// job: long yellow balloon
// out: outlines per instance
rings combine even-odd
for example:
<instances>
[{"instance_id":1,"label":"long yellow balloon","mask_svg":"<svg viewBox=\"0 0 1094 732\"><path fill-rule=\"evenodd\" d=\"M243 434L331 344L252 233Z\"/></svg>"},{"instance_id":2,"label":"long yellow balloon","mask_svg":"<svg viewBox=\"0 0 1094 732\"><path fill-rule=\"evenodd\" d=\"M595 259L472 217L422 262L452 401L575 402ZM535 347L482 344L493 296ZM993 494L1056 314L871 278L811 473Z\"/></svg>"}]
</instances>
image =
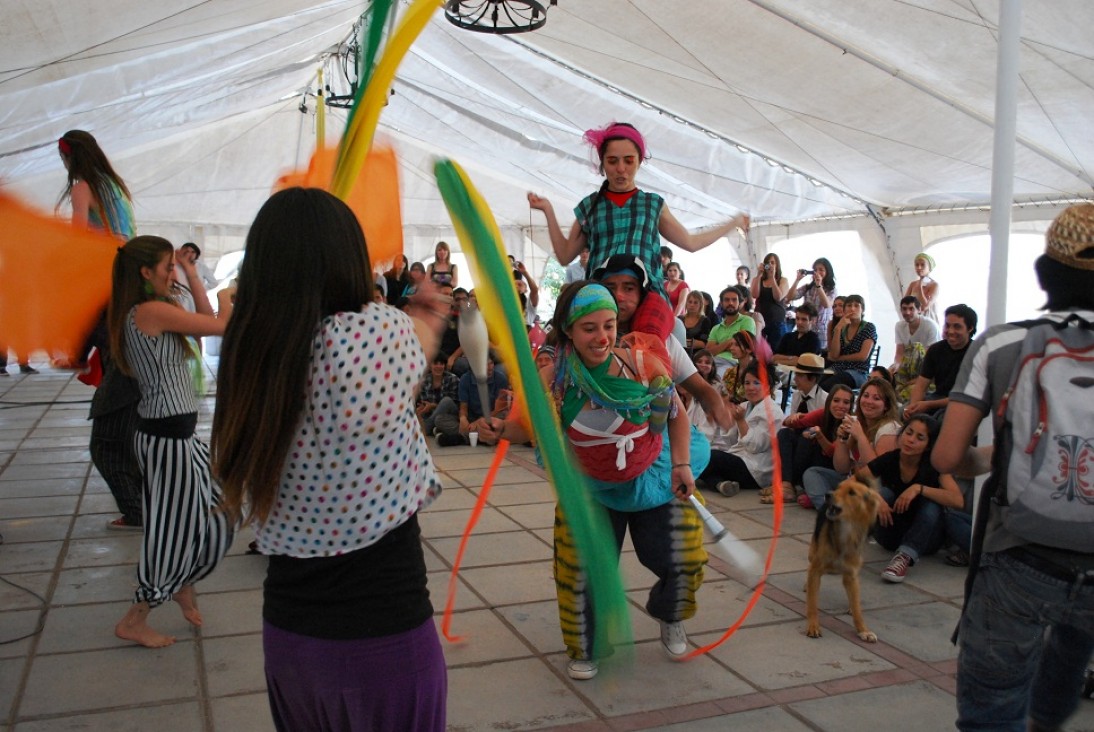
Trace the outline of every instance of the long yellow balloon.
<instances>
[{"instance_id":1,"label":"long yellow balloon","mask_svg":"<svg viewBox=\"0 0 1094 732\"><path fill-rule=\"evenodd\" d=\"M412 44L425 27L440 4L440 0L415 0L406 12L386 46L382 57L376 67L360 105L343 136L343 148L331 187L331 193L344 200L352 187L365 160L369 149L396 70Z\"/></svg>"}]
</instances>

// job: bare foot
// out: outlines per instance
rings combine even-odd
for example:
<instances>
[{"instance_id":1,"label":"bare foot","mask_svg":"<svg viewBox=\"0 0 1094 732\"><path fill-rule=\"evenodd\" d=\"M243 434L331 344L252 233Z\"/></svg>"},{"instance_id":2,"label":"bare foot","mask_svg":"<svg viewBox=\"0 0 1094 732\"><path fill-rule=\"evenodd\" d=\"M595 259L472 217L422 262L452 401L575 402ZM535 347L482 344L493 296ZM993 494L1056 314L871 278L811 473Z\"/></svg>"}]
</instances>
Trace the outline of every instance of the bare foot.
<instances>
[{"instance_id":1,"label":"bare foot","mask_svg":"<svg viewBox=\"0 0 1094 732\"><path fill-rule=\"evenodd\" d=\"M147 619L150 613L150 606L146 603L134 603L115 627L115 633L118 638L133 641L148 648L158 648L168 646L175 642L175 637L165 635L151 628L147 623Z\"/></svg>"},{"instance_id":2,"label":"bare foot","mask_svg":"<svg viewBox=\"0 0 1094 732\"><path fill-rule=\"evenodd\" d=\"M192 585L187 585L174 595L173 600L179 604L184 618L192 625L196 627L201 627L203 622L202 616L197 606Z\"/></svg>"}]
</instances>

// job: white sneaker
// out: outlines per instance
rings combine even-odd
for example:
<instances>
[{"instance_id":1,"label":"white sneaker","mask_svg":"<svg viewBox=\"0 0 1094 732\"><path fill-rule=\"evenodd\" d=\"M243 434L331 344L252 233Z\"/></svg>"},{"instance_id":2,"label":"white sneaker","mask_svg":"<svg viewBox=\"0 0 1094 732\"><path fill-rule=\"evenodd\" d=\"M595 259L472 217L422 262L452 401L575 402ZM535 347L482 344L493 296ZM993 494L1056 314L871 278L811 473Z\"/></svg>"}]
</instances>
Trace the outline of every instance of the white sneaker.
<instances>
[{"instance_id":1,"label":"white sneaker","mask_svg":"<svg viewBox=\"0 0 1094 732\"><path fill-rule=\"evenodd\" d=\"M661 642L667 654L674 660L682 657L688 653L687 637L686 633L681 622L675 622L669 623L659 620L661 629Z\"/></svg>"},{"instance_id":2,"label":"white sneaker","mask_svg":"<svg viewBox=\"0 0 1094 732\"><path fill-rule=\"evenodd\" d=\"M732 497L738 494L740 490L740 484L736 481L726 480L717 483L716 490L722 495L726 497Z\"/></svg>"},{"instance_id":3,"label":"white sneaker","mask_svg":"<svg viewBox=\"0 0 1094 732\"><path fill-rule=\"evenodd\" d=\"M588 660L571 659L568 664L567 670L570 677L576 680L586 680L591 679L597 675L598 671L598 665L596 661Z\"/></svg>"}]
</instances>

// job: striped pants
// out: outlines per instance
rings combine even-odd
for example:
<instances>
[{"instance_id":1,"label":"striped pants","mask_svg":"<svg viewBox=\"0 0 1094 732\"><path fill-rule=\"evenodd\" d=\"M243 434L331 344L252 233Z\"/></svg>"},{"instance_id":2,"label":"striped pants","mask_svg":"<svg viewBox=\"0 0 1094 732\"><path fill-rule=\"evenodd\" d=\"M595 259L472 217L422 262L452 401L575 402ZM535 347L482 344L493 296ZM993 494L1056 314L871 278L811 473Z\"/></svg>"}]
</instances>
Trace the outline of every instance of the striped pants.
<instances>
[{"instance_id":1,"label":"striped pants","mask_svg":"<svg viewBox=\"0 0 1094 732\"><path fill-rule=\"evenodd\" d=\"M646 609L650 616L665 622L677 622L693 617L697 609L695 595L702 583L707 554L703 546L703 527L701 518L691 505L674 500L656 508L632 512L623 512L606 508L614 534L618 558L628 527L638 560L659 578L649 592ZM569 658L594 659L608 654L599 650L594 654L592 646L595 635L595 625L585 574L578 561L572 537L560 508L556 507L554 530L554 571L561 629Z\"/></svg>"},{"instance_id":2,"label":"striped pants","mask_svg":"<svg viewBox=\"0 0 1094 732\"><path fill-rule=\"evenodd\" d=\"M211 479L208 446L195 435L182 439L153 436L137 430L135 438L135 449L143 477L143 498L144 528L135 600L155 607L169 600L181 589L209 575L228 550L232 542L235 528L226 514L219 510L220 490Z\"/></svg>"},{"instance_id":3,"label":"striped pants","mask_svg":"<svg viewBox=\"0 0 1094 732\"><path fill-rule=\"evenodd\" d=\"M93 418L89 448L93 464L107 484L126 522L133 527L143 525L142 510L142 476L134 451L134 434L138 419L137 406L135 402L112 412Z\"/></svg>"}]
</instances>

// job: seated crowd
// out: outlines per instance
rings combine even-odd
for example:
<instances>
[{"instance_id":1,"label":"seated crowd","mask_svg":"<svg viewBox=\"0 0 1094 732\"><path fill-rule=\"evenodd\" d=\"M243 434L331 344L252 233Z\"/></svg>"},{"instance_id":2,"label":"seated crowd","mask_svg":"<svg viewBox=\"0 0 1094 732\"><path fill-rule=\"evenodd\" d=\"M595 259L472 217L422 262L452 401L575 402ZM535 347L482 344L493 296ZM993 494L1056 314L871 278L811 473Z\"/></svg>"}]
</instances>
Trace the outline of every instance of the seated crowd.
<instances>
[{"instance_id":1,"label":"seated crowd","mask_svg":"<svg viewBox=\"0 0 1094 732\"><path fill-rule=\"evenodd\" d=\"M932 470L929 458L954 381L977 327L977 314L965 304L947 307L942 324L928 318L916 293L900 299L893 358L888 367L879 365L878 329L865 317L867 304L861 295L838 296L832 262L822 257L787 281L776 254L767 254L754 277L747 267L738 268L735 283L720 291L716 304L707 293L689 287L670 251L663 251L665 295L647 290L643 268L624 254L598 265L583 250L579 268L607 287L618 303L618 335L649 330L654 318L635 315L654 298L663 300L663 310L678 320L674 333L663 340L689 425L709 444L709 460L696 482L727 496L754 489L763 503L794 502L807 509L823 510L827 494L852 474L875 485L884 500L874 532L877 542L895 553L881 577L900 583L920 557L949 546L948 563L965 565L969 547L968 482ZM472 437L489 446L498 440L495 420L504 419L513 401L503 366L490 360L488 379L489 415L481 407L477 387L459 343L456 322L472 291L453 290L453 317L440 355L422 381L418 417L441 446L468 444ZM531 334L540 370L556 364L555 332ZM409 286L423 278L424 269L417 262L409 268ZM513 267L517 281L535 282L525 268ZM532 302L527 323L539 329L534 297ZM582 282L581 272L567 270L567 283ZM774 450L781 456L780 472L775 475Z\"/></svg>"}]
</instances>

